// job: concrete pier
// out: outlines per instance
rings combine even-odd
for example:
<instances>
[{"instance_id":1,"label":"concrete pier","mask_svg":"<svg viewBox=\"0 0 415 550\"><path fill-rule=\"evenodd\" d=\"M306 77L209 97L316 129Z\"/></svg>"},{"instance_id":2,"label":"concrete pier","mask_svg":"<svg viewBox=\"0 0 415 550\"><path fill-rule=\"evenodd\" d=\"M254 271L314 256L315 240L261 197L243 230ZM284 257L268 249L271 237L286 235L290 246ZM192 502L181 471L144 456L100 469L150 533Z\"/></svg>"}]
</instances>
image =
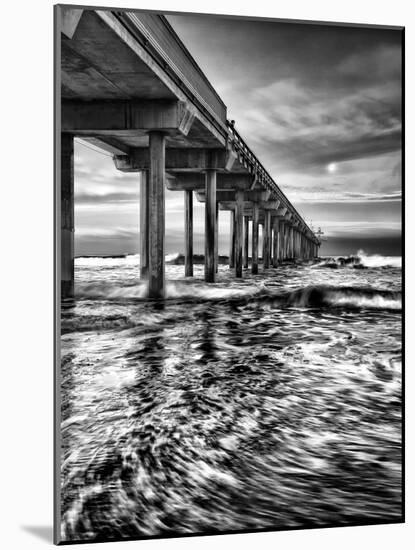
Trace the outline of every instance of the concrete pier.
<instances>
[{"instance_id":1,"label":"concrete pier","mask_svg":"<svg viewBox=\"0 0 415 550\"><path fill-rule=\"evenodd\" d=\"M258 274L258 253L259 231L259 211L258 204L254 202L252 213L252 254L251 273L254 275Z\"/></svg>"},{"instance_id":2,"label":"concrete pier","mask_svg":"<svg viewBox=\"0 0 415 550\"><path fill-rule=\"evenodd\" d=\"M149 298L164 298L165 290L165 141L166 137L163 132L153 131L149 135L149 145L150 163L148 193L149 210L148 215L148 231L149 265L148 273L149 289Z\"/></svg>"},{"instance_id":3,"label":"concrete pier","mask_svg":"<svg viewBox=\"0 0 415 550\"><path fill-rule=\"evenodd\" d=\"M279 222L278 218L274 218L273 223L273 245L272 264L274 268L278 267L279 261Z\"/></svg>"},{"instance_id":4,"label":"concrete pier","mask_svg":"<svg viewBox=\"0 0 415 550\"><path fill-rule=\"evenodd\" d=\"M148 279L149 261L149 214L148 173L147 171L141 171L140 174L140 279Z\"/></svg>"},{"instance_id":5,"label":"concrete pier","mask_svg":"<svg viewBox=\"0 0 415 550\"><path fill-rule=\"evenodd\" d=\"M235 267L235 212L234 210L230 210L230 224L229 253L229 268L232 269Z\"/></svg>"},{"instance_id":6,"label":"concrete pier","mask_svg":"<svg viewBox=\"0 0 415 550\"><path fill-rule=\"evenodd\" d=\"M185 277L193 277L193 191L191 190L184 191L185 203Z\"/></svg>"},{"instance_id":7,"label":"concrete pier","mask_svg":"<svg viewBox=\"0 0 415 550\"><path fill-rule=\"evenodd\" d=\"M73 135L66 133L61 133L61 155L60 159L61 177L61 295L62 299L69 299L74 297L74 194L74 142Z\"/></svg>"},{"instance_id":8,"label":"concrete pier","mask_svg":"<svg viewBox=\"0 0 415 550\"><path fill-rule=\"evenodd\" d=\"M215 261L215 269L216 275L218 272L219 260L218 249L219 237L218 233L219 223L219 205L217 201L216 203L216 214L215 235L215 249L214 253Z\"/></svg>"},{"instance_id":9,"label":"concrete pier","mask_svg":"<svg viewBox=\"0 0 415 550\"><path fill-rule=\"evenodd\" d=\"M206 198L205 209L205 282L216 282L216 270L215 251L217 250L216 239L217 234L216 225L216 170L211 169L206 170L205 179L205 194Z\"/></svg>"},{"instance_id":10,"label":"concrete pier","mask_svg":"<svg viewBox=\"0 0 415 550\"><path fill-rule=\"evenodd\" d=\"M244 195L243 191L237 191L236 194L235 224L235 277L242 278L243 260L243 217Z\"/></svg>"},{"instance_id":11,"label":"concrete pier","mask_svg":"<svg viewBox=\"0 0 415 550\"><path fill-rule=\"evenodd\" d=\"M244 216L244 263L243 265L245 269L247 269L249 264L249 216Z\"/></svg>"},{"instance_id":12,"label":"concrete pier","mask_svg":"<svg viewBox=\"0 0 415 550\"><path fill-rule=\"evenodd\" d=\"M262 224L263 247L262 256L264 269L277 268L280 262L289 258L317 257L320 241L227 117L227 108L164 16L155 13L135 12L133 20L128 12L77 8L57 5L57 58L61 60L62 87L57 88L61 144L56 161L58 194L61 221L60 282L62 300L74 297L74 168L73 139L79 137L112 156L117 169L123 172L138 172L140 180L140 277L148 280L149 297L164 298L165 291L165 190L184 192L184 273L187 278L193 276L193 196L205 204L205 282L215 282L218 269L218 220L220 210L230 211L230 237L229 266L238 278L248 266L251 221L251 273L258 274L258 224Z\"/></svg>"},{"instance_id":13,"label":"concrete pier","mask_svg":"<svg viewBox=\"0 0 415 550\"><path fill-rule=\"evenodd\" d=\"M270 266L270 248L271 218L269 210L265 210L264 214L263 237L263 265L264 269L268 269Z\"/></svg>"}]
</instances>

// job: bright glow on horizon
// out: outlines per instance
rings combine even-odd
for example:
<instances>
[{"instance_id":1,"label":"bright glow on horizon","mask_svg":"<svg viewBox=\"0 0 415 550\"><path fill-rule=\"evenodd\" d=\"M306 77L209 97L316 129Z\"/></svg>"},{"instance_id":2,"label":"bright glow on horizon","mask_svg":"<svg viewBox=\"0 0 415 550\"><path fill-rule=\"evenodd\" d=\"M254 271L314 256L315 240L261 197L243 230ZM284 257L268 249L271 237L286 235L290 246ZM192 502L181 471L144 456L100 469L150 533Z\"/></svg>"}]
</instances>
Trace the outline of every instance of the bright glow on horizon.
<instances>
[{"instance_id":1,"label":"bright glow on horizon","mask_svg":"<svg viewBox=\"0 0 415 550\"><path fill-rule=\"evenodd\" d=\"M329 164L328 163L327 169L329 173L335 173L337 170L337 164L333 162Z\"/></svg>"}]
</instances>

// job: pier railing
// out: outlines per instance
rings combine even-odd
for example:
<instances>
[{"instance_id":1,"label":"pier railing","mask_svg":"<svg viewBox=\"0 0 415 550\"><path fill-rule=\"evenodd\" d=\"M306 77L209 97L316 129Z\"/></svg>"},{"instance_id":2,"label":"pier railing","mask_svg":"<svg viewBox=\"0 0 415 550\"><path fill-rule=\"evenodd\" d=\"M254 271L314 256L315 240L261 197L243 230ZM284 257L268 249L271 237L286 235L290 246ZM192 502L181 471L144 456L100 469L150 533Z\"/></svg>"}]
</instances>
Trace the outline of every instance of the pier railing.
<instances>
[{"instance_id":1,"label":"pier railing","mask_svg":"<svg viewBox=\"0 0 415 550\"><path fill-rule=\"evenodd\" d=\"M262 164L258 158L235 128L233 123L227 120L227 111L226 106L185 46L182 43L166 18L162 15L142 12L119 12L113 12L115 16L131 34L135 37L151 56L171 77L192 102L197 104L211 122L228 142L230 141L239 158L239 160L252 175L281 202L284 207L313 234L313 232Z\"/></svg>"},{"instance_id":2,"label":"pier railing","mask_svg":"<svg viewBox=\"0 0 415 550\"><path fill-rule=\"evenodd\" d=\"M302 216L298 212L256 156L235 128L233 122L227 121L227 125L233 147L237 153L242 164L244 164L251 173L256 175L257 179L270 191L275 195L277 199L281 201L282 205L290 211L295 213L296 217L303 222L311 233L314 233L305 223Z\"/></svg>"}]
</instances>

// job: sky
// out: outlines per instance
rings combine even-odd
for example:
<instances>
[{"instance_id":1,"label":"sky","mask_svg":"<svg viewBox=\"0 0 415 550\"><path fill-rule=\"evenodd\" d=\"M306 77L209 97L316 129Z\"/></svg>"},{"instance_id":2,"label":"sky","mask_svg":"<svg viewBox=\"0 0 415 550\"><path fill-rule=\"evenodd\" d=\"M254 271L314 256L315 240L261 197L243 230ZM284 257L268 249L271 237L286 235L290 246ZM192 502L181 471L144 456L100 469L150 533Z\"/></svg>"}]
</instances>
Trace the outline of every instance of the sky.
<instances>
[{"instance_id":1,"label":"sky","mask_svg":"<svg viewBox=\"0 0 415 550\"><path fill-rule=\"evenodd\" d=\"M329 26L189 15L167 16L173 27L227 106L229 119L234 119L236 128L307 222L324 233L321 254L350 254L362 249L371 254L401 255L401 33L397 30ZM118 172L109 156L93 151L78 139L75 148L75 169L76 255L133 253L138 251L139 175ZM166 249L167 253L184 251L183 193L166 192ZM195 253L203 251L204 205L195 201L194 222ZM228 253L229 214L221 211L219 252Z\"/></svg>"}]
</instances>

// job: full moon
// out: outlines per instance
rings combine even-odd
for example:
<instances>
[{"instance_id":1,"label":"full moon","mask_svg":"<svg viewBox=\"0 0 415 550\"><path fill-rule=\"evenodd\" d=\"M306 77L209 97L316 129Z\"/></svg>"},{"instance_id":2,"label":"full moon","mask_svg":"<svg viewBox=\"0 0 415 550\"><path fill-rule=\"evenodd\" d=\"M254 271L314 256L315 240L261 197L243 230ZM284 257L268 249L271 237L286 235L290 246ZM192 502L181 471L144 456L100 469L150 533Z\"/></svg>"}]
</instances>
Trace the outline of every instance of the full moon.
<instances>
[{"instance_id":1,"label":"full moon","mask_svg":"<svg viewBox=\"0 0 415 550\"><path fill-rule=\"evenodd\" d=\"M337 165L334 163L330 163L329 165L328 163L327 169L329 173L333 173L337 171Z\"/></svg>"}]
</instances>

